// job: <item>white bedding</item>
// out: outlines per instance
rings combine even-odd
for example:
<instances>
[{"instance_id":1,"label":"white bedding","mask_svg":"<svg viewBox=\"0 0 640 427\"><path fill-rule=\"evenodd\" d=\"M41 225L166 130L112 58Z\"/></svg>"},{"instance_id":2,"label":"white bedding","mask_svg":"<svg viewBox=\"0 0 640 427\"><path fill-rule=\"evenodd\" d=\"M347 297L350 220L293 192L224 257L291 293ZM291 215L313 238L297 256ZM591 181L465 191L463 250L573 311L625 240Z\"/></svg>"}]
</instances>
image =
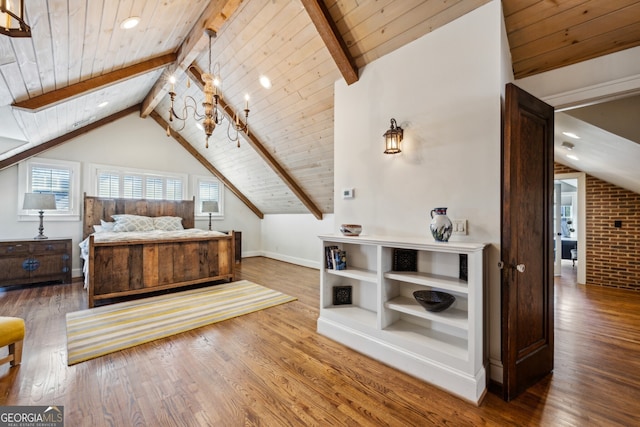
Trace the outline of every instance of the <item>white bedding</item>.
<instances>
[{"instance_id":1,"label":"white bedding","mask_svg":"<svg viewBox=\"0 0 640 427\"><path fill-rule=\"evenodd\" d=\"M227 234L217 231L211 231L192 228L174 231L167 231L157 230L141 232L105 232L93 233L94 238L94 242L117 242L132 241L174 239L188 237L202 237L223 236ZM81 257L84 261L83 265L84 283L84 287L88 288L88 263L89 239L88 237L79 244Z\"/></svg>"}]
</instances>

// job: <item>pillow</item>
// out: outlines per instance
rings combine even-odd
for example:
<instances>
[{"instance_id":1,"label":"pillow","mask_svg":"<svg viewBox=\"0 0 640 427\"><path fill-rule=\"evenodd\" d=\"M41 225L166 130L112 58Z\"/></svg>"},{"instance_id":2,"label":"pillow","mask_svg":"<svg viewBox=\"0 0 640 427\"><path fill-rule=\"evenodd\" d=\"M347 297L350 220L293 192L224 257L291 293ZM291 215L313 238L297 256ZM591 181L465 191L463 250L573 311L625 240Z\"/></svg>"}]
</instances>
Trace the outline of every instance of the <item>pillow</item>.
<instances>
[{"instance_id":1,"label":"pillow","mask_svg":"<svg viewBox=\"0 0 640 427\"><path fill-rule=\"evenodd\" d=\"M114 222L109 222L102 220L101 221L101 227L103 232L112 232L115 224Z\"/></svg>"},{"instance_id":2,"label":"pillow","mask_svg":"<svg viewBox=\"0 0 640 427\"><path fill-rule=\"evenodd\" d=\"M94 231L94 233L102 233L104 231L102 226L98 225L94 225L93 227Z\"/></svg>"},{"instance_id":3,"label":"pillow","mask_svg":"<svg viewBox=\"0 0 640 427\"><path fill-rule=\"evenodd\" d=\"M182 217L162 216L160 217L153 217L154 228L157 230L168 231L172 231L183 230L184 228L182 224Z\"/></svg>"},{"instance_id":4,"label":"pillow","mask_svg":"<svg viewBox=\"0 0 640 427\"><path fill-rule=\"evenodd\" d=\"M113 229L114 232L130 232L153 231L154 229L153 219L149 217L144 216L132 215L122 214L124 215L111 215L115 222Z\"/></svg>"}]
</instances>

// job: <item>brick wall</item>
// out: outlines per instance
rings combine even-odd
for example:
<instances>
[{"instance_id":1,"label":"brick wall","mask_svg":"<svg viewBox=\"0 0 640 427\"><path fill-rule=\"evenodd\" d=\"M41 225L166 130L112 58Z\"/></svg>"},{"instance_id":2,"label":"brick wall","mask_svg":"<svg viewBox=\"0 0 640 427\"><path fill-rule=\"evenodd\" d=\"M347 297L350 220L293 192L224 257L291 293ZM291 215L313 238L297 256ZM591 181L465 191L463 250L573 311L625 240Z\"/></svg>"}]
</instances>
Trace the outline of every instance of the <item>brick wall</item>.
<instances>
[{"instance_id":1,"label":"brick wall","mask_svg":"<svg viewBox=\"0 0 640 427\"><path fill-rule=\"evenodd\" d=\"M590 285L629 289L640 291L640 194L621 188L586 174L586 239L580 235L580 242L586 242L586 282ZM577 171L556 163L554 173L572 173ZM621 221L621 228L615 227L615 221Z\"/></svg>"}]
</instances>

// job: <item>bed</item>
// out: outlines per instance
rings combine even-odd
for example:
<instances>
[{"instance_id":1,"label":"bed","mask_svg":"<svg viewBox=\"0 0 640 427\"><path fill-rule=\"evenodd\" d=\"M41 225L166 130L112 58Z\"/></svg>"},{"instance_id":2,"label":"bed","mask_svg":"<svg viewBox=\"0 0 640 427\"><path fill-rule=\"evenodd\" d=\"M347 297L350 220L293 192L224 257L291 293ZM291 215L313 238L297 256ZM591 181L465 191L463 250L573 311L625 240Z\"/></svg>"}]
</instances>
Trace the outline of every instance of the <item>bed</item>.
<instances>
[{"instance_id":1,"label":"bed","mask_svg":"<svg viewBox=\"0 0 640 427\"><path fill-rule=\"evenodd\" d=\"M84 260L85 286L88 291L88 307L94 307L97 302L104 303L119 297L142 295L153 292L215 281L231 281L235 280L234 243L234 232L226 233L194 229L194 200L175 201L134 199L102 198L84 195L83 241L80 245ZM111 224L125 224L122 218L131 219L148 218L155 224L163 222L174 225L179 221L185 230L172 232L165 230L146 233L104 231Z\"/></svg>"}]
</instances>

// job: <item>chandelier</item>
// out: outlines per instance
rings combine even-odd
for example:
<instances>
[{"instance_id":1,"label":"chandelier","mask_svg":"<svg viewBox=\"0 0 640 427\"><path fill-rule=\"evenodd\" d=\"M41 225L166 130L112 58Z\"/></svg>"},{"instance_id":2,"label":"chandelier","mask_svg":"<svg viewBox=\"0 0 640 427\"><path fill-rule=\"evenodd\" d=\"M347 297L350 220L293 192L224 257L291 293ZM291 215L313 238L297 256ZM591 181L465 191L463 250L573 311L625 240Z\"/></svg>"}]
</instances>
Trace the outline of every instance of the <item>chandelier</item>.
<instances>
[{"instance_id":1,"label":"chandelier","mask_svg":"<svg viewBox=\"0 0 640 427\"><path fill-rule=\"evenodd\" d=\"M170 136L170 126L174 119L181 122L181 127L174 129L179 132L184 129L190 114L196 122L200 123L206 135L205 148L208 148L209 139L217 125L222 125L224 118L223 110L228 116L227 136L230 141L237 142L237 147L240 147L239 133L243 132L248 135L249 96L245 94L244 123L240 119L238 113L233 111L226 103L221 111L220 95L217 88L221 85L220 76L212 71L212 51L211 46L212 38L216 36L216 32L208 28L205 32L209 38L208 72L201 75L203 82L204 102L202 102L203 112L198 111L198 104L192 96L186 96L179 115L175 108L176 93L174 87L176 80L174 76L170 77L171 88L170 93L169 123L167 127L167 136ZM220 67L216 63L217 71ZM186 84L189 88L189 79Z\"/></svg>"},{"instance_id":2,"label":"chandelier","mask_svg":"<svg viewBox=\"0 0 640 427\"><path fill-rule=\"evenodd\" d=\"M24 5L23 0L0 0L0 34L6 35L12 37L31 37L31 29L24 19Z\"/></svg>"}]
</instances>

